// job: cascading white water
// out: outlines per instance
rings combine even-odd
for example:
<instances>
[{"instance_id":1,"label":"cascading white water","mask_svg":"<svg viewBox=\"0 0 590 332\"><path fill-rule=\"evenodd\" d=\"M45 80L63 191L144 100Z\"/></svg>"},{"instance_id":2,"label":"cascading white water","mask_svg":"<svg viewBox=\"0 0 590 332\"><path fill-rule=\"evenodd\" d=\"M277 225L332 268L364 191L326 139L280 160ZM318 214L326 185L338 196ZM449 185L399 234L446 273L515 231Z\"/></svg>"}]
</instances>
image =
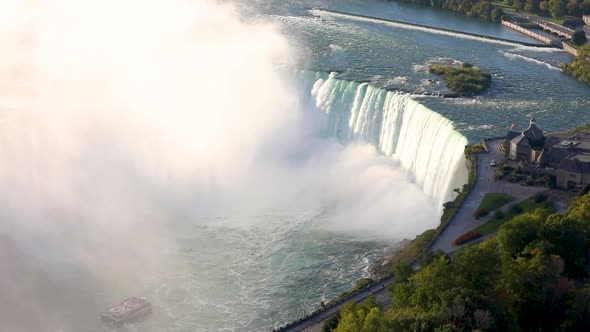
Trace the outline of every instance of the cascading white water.
<instances>
[{"instance_id":1,"label":"cascading white water","mask_svg":"<svg viewBox=\"0 0 590 332\"><path fill-rule=\"evenodd\" d=\"M327 133L345 142L362 142L372 144L383 154L397 160L404 169L410 172L416 182L434 201L437 206L441 208L443 203L453 198L453 189L462 186L466 181L466 169L463 154L467 139L454 129L452 121L433 111L406 95L377 88L365 83L338 80L332 74L305 72L303 75L306 86L311 92L311 101L317 109L327 114Z\"/></svg>"}]
</instances>

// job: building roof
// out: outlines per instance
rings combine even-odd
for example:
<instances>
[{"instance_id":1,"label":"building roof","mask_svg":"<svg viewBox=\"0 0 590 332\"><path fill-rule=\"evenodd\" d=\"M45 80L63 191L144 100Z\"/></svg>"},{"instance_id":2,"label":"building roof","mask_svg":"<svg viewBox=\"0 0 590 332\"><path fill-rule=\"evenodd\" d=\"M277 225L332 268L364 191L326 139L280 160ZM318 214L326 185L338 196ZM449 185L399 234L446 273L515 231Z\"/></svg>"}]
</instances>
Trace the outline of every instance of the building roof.
<instances>
[{"instance_id":1,"label":"building roof","mask_svg":"<svg viewBox=\"0 0 590 332\"><path fill-rule=\"evenodd\" d=\"M551 147L544 155L544 161L549 162L549 163L553 161L559 161L565 159L570 153L565 148L559 147Z\"/></svg>"},{"instance_id":2,"label":"building roof","mask_svg":"<svg viewBox=\"0 0 590 332\"><path fill-rule=\"evenodd\" d=\"M511 142L518 145L524 145L529 146L529 141L527 137L523 134L520 135L512 139Z\"/></svg>"},{"instance_id":3,"label":"building roof","mask_svg":"<svg viewBox=\"0 0 590 332\"><path fill-rule=\"evenodd\" d=\"M506 140L509 140L510 141L516 137L522 134L518 132L509 131L506 135Z\"/></svg>"},{"instance_id":4,"label":"building roof","mask_svg":"<svg viewBox=\"0 0 590 332\"><path fill-rule=\"evenodd\" d=\"M544 148L550 148L560 143L561 141L561 139L557 137L555 137L549 136L551 137L546 137L544 146L546 147Z\"/></svg>"},{"instance_id":5,"label":"building roof","mask_svg":"<svg viewBox=\"0 0 590 332\"><path fill-rule=\"evenodd\" d=\"M576 158L566 158L561 161L558 168L572 173L575 173L590 174L590 163L584 162L581 161Z\"/></svg>"},{"instance_id":6,"label":"building roof","mask_svg":"<svg viewBox=\"0 0 590 332\"><path fill-rule=\"evenodd\" d=\"M533 145L539 146L544 144L544 140L545 138L542 131L536 125L536 123L535 118L531 118L529 128L524 131L523 131L522 135L528 138L530 144Z\"/></svg>"}]
</instances>

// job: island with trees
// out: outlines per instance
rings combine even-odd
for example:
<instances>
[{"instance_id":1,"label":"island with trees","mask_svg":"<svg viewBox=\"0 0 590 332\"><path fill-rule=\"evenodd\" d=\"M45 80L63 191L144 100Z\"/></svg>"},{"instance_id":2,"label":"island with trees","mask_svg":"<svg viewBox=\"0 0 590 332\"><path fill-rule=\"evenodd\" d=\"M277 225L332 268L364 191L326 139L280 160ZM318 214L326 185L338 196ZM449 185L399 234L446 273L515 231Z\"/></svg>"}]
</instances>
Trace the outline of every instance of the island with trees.
<instances>
[{"instance_id":1,"label":"island with trees","mask_svg":"<svg viewBox=\"0 0 590 332\"><path fill-rule=\"evenodd\" d=\"M468 63L463 63L459 66L445 65L433 65L429 67L429 72L438 75L442 75L448 88L455 94L460 95L470 95L482 93L491 85L491 75Z\"/></svg>"}]
</instances>

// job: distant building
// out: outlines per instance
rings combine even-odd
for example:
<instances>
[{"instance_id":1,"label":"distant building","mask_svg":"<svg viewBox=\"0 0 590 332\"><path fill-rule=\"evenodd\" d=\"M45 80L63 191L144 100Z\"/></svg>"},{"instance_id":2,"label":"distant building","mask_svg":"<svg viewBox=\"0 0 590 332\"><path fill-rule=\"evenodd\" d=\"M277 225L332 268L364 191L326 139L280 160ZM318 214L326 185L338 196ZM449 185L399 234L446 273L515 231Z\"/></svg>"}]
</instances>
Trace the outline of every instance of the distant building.
<instances>
[{"instance_id":1,"label":"distant building","mask_svg":"<svg viewBox=\"0 0 590 332\"><path fill-rule=\"evenodd\" d=\"M520 133L516 132L508 132L506 136L505 148L507 158L516 161L522 162L526 165L528 170L539 175L548 175L554 178L556 187L567 189L590 184L590 140L582 138L575 137L565 140L555 137L546 137L540 129L536 125L535 118L531 119L529 127L524 131Z\"/></svg>"},{"instance_id":2,"label":"distant building","mask_svg":"<svg viewBox=\"0 0 590 332\"><path fill-rule=\"evenodd\" d=\"M586 25L590 25L590 15L584 15L583 18L584 22Z\"/></svg>"}]
</instances>

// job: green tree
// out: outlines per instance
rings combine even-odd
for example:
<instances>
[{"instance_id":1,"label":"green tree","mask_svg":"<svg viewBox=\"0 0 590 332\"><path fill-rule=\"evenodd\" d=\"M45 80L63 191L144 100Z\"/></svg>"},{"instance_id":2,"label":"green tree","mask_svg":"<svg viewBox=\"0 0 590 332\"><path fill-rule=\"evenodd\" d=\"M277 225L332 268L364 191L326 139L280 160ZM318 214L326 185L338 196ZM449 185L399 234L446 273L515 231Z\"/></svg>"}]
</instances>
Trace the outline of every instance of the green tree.
<instances>
[{"instance_id":1,"label":"green tree","mask_svg":"<svg viewBox=\"0 0 590 332\"><path fill-rule=\"evenodd\" d=\"M558 255L565 260L565 275L572 277L576 277L581 278L587 275L586 259L587 239L588 235L582 224L574 220L566 218L559 214L554 214L548 217L543 227L542 236L547 243L545 247L547 253Z\"/></svg>"},{"instance_id":2,"label":"green tree","mask_svg":"<svg viewBox=\"0 0 590 332\"><path fill-rule=\"evenodd\" d=\"M492 10L491 15L491 20L496 21L500 21L504 15L504 14L503 10L497 7L496 7Z\"/></svg>"},{"instance_id":3,"label":"green tree","mask_svg":"<svg viewBox=\"0 0 590 332\"><path fill-rule=\"evenodd\" d=\"M359 332L385 332L387 331L384 325L383 315L378 307L373 307L366 316L364 320L362 328Z\"/></svg>"},{"instance_id":4,"label":"green tree","mask_svg":"<svg viewBox=\"0 0 590 332\"><path fill-rule=\"evenodd\" d=\"M574 291L571 301L571 305L566 314L566 318L562 325L560 330L565 331L585 331L590 324L590 285L586 285L585 287Z\"/></svg>"},{"instance_id":5,"label":"green tree","mask_svg":"<svg viewBox=\"0 0 590 332\"><path fill-rule=\"evenodd\" d=\"M524 5L524 10L528 12L538 13L540 11L539 8L539 0L526 0L525 7Z\"/></svg>"},{"instance_id":6,"label":"green tree","mask_svg":"<svg viewBox=\"0 0 590 332\"><path fill-rule=\"evenodd\" d=\"M499 247L503 253L511 257L515 257L521 254L521 253L529 244L537 239L542 225L541 216L531 213L525 213L515 217L510 222L506 223L501 227L497 237Z\"/></svg>"},{"instance_id":7,"label":"green tree","mask_svg":"<svg viewBox=\"0 0 590 332\"><path fill-rule=\"evenodd\" d=\"M581 8L577 0L569 0L566 6L567 8L567 12L571 15L576 16L581 14Z\"/></svg>"},{"instance_id":8,"label":"green tree","mask_svg":"<svg viewBox=\"0 0 590 332\"><path fill-rule=\"evenodd\" d=\"M439 313L431 311L425 311L419 308L408 307L389 311L386 315L388 331L397 331L420 332L428 332L433 330L442 323L442 318Z\"/></svg>"},{"instance_id":9,"label":"green tree","mask_svg":"<svg viewBox=\"0 0 590 332\"><path fill-rule=\"evenodd\" d=\"M567 9L566 6L565 2L561 0L549 0L549 11L552 16L556 18L559 18L566 14Z\"/></svg>"},{"instance_id":10,"label":"green tree","mask_svg":"<svg viewBox=\"0 0 590 332\"><path fill-rule=\"evenodd\" d=\"M584 0L580 5L582 13L586 15L589 15L590 13L590 0Z\"/></svg>"},{"instance_id":11,"label":"green tree","mask_svg":"<svg viewBox=\"0 0 590 332\"><path fill-rule=\"evenodd\" d=\"M385 332L383 325L383 317L375 301L374 297L369 297L367 300L359 304L347 303L340 312L340 320L337 327L333 332Z\"/></svg>"},{"instance_id":12,"label":"green tree","mask_svg":"<svg viewBox=\"0 0 590 332\"><path fill-rule=\"evenodd\" d=\"M579 46L584 45L587 41L586 35L584 31L575 31L572 37L572 41L575 45Z\"/></svg>"},{"instance_id":13,"label":"green tree","mask_svg":"<svg viewBox=\"0 0 590 332\"><path fill-rule=\"evenodd\" d=\"M545 13L549 13L550 9L549 2L547 1L541 1L539 5L540 10Z\"/></svg>"},{"instance_id":14,"label":"green tree","mask_svg":"<svg viewBox=\"0 0 590 332\"><path fill-rule=\"evenodd\" d=\"M574 200L570 205L565 215L566 217L571 219L576 220L581 223L590 227L590 194L587 194Z\"/></svg>"}]
</instances>

